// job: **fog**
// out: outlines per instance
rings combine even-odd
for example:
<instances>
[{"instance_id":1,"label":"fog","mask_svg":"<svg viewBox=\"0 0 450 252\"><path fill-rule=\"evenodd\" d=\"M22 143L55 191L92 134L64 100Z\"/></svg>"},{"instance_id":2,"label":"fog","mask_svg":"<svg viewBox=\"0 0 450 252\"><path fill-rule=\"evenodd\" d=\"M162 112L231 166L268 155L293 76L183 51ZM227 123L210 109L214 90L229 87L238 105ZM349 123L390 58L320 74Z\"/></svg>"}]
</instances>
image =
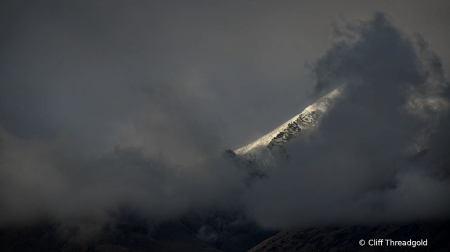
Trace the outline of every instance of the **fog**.
<instances>
[{"instance_id":1,"label":"fog","mask_svg":"<svg viewBox=\"0 0 450 252\"><path fill-rule=\"evenodd\" d=\"M268 226L280 227L292 225L302 225L356 223L387 223L448 218L450 191L448 163L443 156L433 158L431 153L448 154L448 148L431 140L435 137L447 139L449 134L443 125L448 118L449 100L449 83L444 79L439 58L427 49L420 37L413 39L408 38L390 24L385 15L378 13L372 21L355 26L349 25L346 36L354 40L335 44L318 62L314 70L317 75L316 89L318 93L328 92L337 87L344 86L344 90L334 106L325 115L318 130L286 144L286 151L291 154L289 162L283 165L268 180L258 181L255 190L248 191L246 199L255 215Z\"/></svg>"},{"instance_id":2,"label":"fog","mask_svg":"<svg viewBox=\"0 0 450 252\"><path fill-rule=\"evenodd\" d=\"M68 1L64 2L4 1L1 6L0 89L0 224L31 222L41 218L50 218L68 222L88 218L103 222L124 206L134 209L148 218L162 221L209 209L241 211L262 226L274 228L340 223L386 222L448 217L450 185L448 178L448 83L446 76L449 62L448 37L444 32L450 20L442 13L444 1L422 6L417 1L404 7L412 12L427 10L416 17L400 9L402 2L359 5L354 2L315 4L295 1L280 5L266 2L233 3L137 2L103 1L78 3ZM271 175L248 184L248 170L221 154L227 149L235 149L256 139L298 113L321 96L339 86L345 86L343 94L332 109L324 117L317 131L305 135L285 145L290 157L289 162L281 162ZM418 158L416 146L429 152Z\"/></svg>"}]
</instances>

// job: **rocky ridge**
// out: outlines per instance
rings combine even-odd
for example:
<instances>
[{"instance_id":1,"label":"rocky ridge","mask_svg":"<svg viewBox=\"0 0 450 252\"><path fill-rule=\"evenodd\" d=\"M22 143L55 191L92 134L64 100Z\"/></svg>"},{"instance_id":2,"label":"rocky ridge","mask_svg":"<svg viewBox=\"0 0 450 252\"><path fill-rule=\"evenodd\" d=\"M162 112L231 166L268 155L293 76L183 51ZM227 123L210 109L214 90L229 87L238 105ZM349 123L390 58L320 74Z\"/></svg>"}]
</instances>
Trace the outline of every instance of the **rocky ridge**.
<instances>
[{"instance_id":1,"label":"rocky ridge","mask_svg":"<svg viewBox=\"0 0 450 252\"><path fill-rule=\"evenodd\" d=\"M338 88L321 98L313 104L304 109L301 113L295 116L278 127L274 130L253 142L234 151L239 156L255 164L260 172L266 173L270 172L276 164L276 160L273 155L272 150L280 149L284 152L283 144L298 136L301 131L308 129L313 129L318 126L322 117L333 105L342 92L342 88Z\"/></svg>"}]
</instances>

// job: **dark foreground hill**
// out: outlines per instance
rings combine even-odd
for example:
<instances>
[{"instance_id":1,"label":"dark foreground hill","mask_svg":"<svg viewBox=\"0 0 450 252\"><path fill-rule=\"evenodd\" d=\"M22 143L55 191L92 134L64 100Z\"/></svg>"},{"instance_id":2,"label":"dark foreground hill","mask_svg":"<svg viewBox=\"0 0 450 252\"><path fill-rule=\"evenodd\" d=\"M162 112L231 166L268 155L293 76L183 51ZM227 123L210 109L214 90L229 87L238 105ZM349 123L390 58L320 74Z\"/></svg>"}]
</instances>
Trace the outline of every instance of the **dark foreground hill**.
<instances>
[{"instance_id":1,"label":"dark foreground hill","mask_svg":"<svg viewBox=\"0 0 450 252\"><path fill-rule=\"evenodd\" d=\"M445 252L450 251L450 221L442 222L403 224L318 227L303 229L292 229L283 231L265 240L264 239L270 236L270 232L264 232L251 225L244 225L238 228L218 231L219 226L214 224L212 219L202 223L209 223L209 232L203 232L203 235L210 234L214 236L214 240L199 237L199 219L192 218L169 222L155 226L136 219L119 220L114 226L106 225L100 234L85 240L74 239L77 230L72 230L73 234L61 234L61 228L58 224L47 222L41 222L32 226L2 228L0 232L0 251L10 252L14 251L21 252L60 251L68 252L89 251L98 252L109 251L116 252L159 251L170 252L181 251L208 252L231 251L246 251L258 242L263 241L248 251L251 252L304 251L430 251ZM427 240L427 246L406 247L392 246L386 246L386 238L396 241L421 240ZM368 246L369 239L383 239L383 244L378 246ZM358 244L362 238L365 242L364 247Z\"/></svg>"},{"instance_id":2,"label":"dark foreground hill","mask_svg":"<svg viewBox=\"0 0 450 252\"><path fill-rule=\"evenodd\" d=\"M203 216L192 214L176 220L172 220L157 224L141 218L137 215L122 213L111 221L101 226L100 230L87 235L81 231L79 226L75 225L70 226L50 221L42 221L33 225L13 226L0 228L0 252L38 252L42 251L85 252L122 252L126 251L131 252L153 251L158 252L175 252L182 251L205 252L223 252L246 251L265 239L275 234L277 232L262 230L254 223L243 216L233 213L216 213Z\"/></svg>"},{"instance_id":3,"label":"dark foreground hill","mask_svg":"<svg viewBox=\"0 0 450 252\"><path fill-rule=\"evenodd\" d=\"M369 225L325 227L321 227L302 229L292 229L283 231L268 239L253 248L248 252L287 252L293 251L297 252L306 251L405 251L422 251L445 252L450 251L450 221L441 222L387 225ZM427 240L427 246L390 246L386 245L386 239L390 239L394 241L414 241ZM378 246L372 246L368 245L369 239L377 239L372 241L372 245L378 241ZM364 246L359 245L360 239L364 239ZM379 239L384 239L381 245Z\"/></svg>"}]
</instances>

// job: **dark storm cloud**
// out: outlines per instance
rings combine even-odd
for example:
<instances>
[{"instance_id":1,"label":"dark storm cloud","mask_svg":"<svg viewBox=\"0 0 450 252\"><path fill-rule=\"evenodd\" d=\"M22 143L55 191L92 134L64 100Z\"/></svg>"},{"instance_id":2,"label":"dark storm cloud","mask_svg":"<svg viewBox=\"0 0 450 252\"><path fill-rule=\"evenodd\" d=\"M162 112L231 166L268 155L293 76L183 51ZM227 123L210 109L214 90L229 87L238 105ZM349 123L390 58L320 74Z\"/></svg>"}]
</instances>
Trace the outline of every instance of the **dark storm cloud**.
<instances>
[{"instance_id":1,"label":"dark storm cloud","mask_svg":"<svg viewBox=\"0 0 450 252\"><path fill-rule=\"evenodd\" d=\"M1 202L0 223L13 223L17 221L31 221L48 216L65 221L70 221L95 217L99 223L108 219L110 213L119 211L121 207L127 207L135 210L147 217L161 221L178 217L191 211L220 208L225 209L233 209L238 195L244 188L242 181L245 172L234 167L230 161L219 157L206 160L189 168L172 165L163 159L153 159L145 158L140 149L117 149L105 155L87 158L71 153L72 142L60 137L56 142L33 142L17 138L9 134L2 128L0 134L0 161L2 161L0 194Z\"/></svg>"},{"instance_id":2,"label":"dark storm cloud","mask_svg":"<svg viewBox=\"0 0 450 252\"><path fill-rule=\"evenodd\" d=\"M128 136L143 128L142 117L148 119L153 111L163 114L170 112L176 117L188 114L208 129L214 123L213 137L200 146L215 143L214 149L237 148L260 136L296 113L313 100L307 98L307 91L311 89L311 80L303 64L314 62L331 44L331 24L342 15L352 19L367 19L373 11L390 5L376 2L355 5L353 1L323 2L287 1L283 4L265 2L225 3L171 1L136 1L132 3L120 1L47 1L39 3L32 1L3 1L1 9L1 46L0 50L1 80L0 120L10 132L22 137L54 138L63 131L83 142L85 151L103 151L118 143L124 133ZM433 43L444 37L442 25L447 19L441 13L445 6L408 3L402 10L424 10L428 15L415 15L414 22L427 21L413 27L424 27L424 30L436 29ZM166 90L163 99L171 100L169 106L159 106L141 90ZM175 98L187 92L191 95L180 101ZM173 125L181 122L173 121L162 124ZM394 10L401 3L391 3ZM151 135L165 135L155 130ZM144 109L152 105L151 111Z\"/></svg>"},{"instance_id":3,"label":"dark storm cloud","mask_svg":"<svg viewBox=\"0 0 450 252\"><path fill-rule=\"evenodd\" d=\"M220 158L211 158L226 149L247 143L296 114L312 100L306 94L313 88L311 78L303 65L321 55L332 41L327 35L335 16L327 15L335 8L344 11L354 4L317 4L295 1L282 5L267 2L223 3L172 1L168 2L78 1L3 1L1 5L0 94L0 221L28 220L44 216L66 219L94 216L100 221L122 205L129 205L158 219L173 218L191 210L239 205L245 173ZM407 192L416 181L433 192L447 187L446 182L437 182L431 175L422 180L422 172L390 170L391 161L401 167L409 166L400 158L396 160L402 146L415 142L410 138L425 122L406 112L436 118L433 106L446 105L439 92L443 76L438 58L427 52L426 46L422 41L423 55L416 55L410 41L382 17L352 28L358 40L352 44L337 44L317 63L318 91L330 90L339 84L347 84L346 95L321 126L316 144L292 143L294 153L306 153L315 159L305 159L296 154L289 165L249 191L249 208L256 207L255 217L264 224L283 226L292 221L299 223L307 219L322 222L344 219L355 209L355 217L362 217L359 205L367 201L356 199L357 208L345 201L372 193L367 202L371 208L378 196L382 206L389 203L381 192L383 188L403 188ZM421 84L430 80L438 85L430 91ZM320 211L344 203L332 214ZM366 140L367 145L359 150L358 139ZM341 160L336 170L327 164ZM405 103L404 110L391 110ZM436 136L435 145L445 146ZM382 168L373 173L372 164ZM409 201L397 207L399 213ZM429 101L427 91L435 98ZM355 149L363 153L354 156ZM351 144L341 147L348 140Z\"/></svg>"},{"instance_id":4,"label":"dark storm cloud","mask_svg":"<svg viewBox=\"0 0 450 252\"><path fill-rule=\"evenodd\" d=\"M0 90L0 121L2 126L0 144L0 185L1 223L32 220L44 216L65 220L93 216L101 222L122 205L129 205L158 219L173 218L193 209L234 205L235 192L242 189L243 173L231 165L209 157L219 154L231 145L237 146L275 125L300 107L298 100L304 87L298 84L303 78L297 68L303 63L292 52L297 46L289 37L296 36L294 21L288 27L279 12L268 15L272 10L263 4L198 4L181 1L124 3L120 1L72 2L47 1L39 3L32 1L2 1L1 7Z\"/></svg>"},{"instance_id":5,"label":"dark storm cloud","mask_svg":"<svg viewBox=\"0 0 450 252\"><path fill-rule=\"evenodd\" d=\"M300 36L295 32L295 23L281 18L278 11L270 15L265 4L195 4L182 1L125 3L121 2L59 2L47 1L45 5L30 1L11 1L3 3L2 19L6 25L2 30L4 45L1 50L1 121L9 131L21 137L55 138L60 132L66 132L85 144L85 148L94 151L107 149L119 142L122 134L143 128L144 121L168 120L161 123L165 126L179 124L198 131L210 131L215 139L221 139L221 148L236 147L251 139L248 135L257 125L263 128L251 134L260 134L276 125L272 117L278 122L299 109L298 100L303 96L304 86L297 84L304 80L298 69L302 64L302 51L296 56L291 52L299 47L289 38ZM200 141L205 139L207 143L218 141L197 137L200 132L186 132L188 136ZM168 118L152 118L152 113L170 115L178 119L172 121ZM169 135L154 128L151 135ZM258 114L261 109L267 111L266 115ZM203 124L208 125L206 130L200 129ZM270 92L271 100L265 99Z\"/></svg>"},{"instance_id":6,"label":"dark storm cloud","mask_svg":"<svg viewBox=\"0 0 450 252\"><path fill-rule=\"evenodd\" d=\"M436 57L423 46L417 52L412 41L391 25L385 15L378 13L373 20L352 27L348 30L357 37L356 42L342 42L335 45L316 65L317 83L315 90L328 92L339 86L346 86L335 106L325 115L318 130L310 135L287 144L287 150L291 155L291 162L280 167L271 178L256 184L256 191L250 191L246 199L250 202L251 210L260 221L268 226L283 227L291 225L307 225L337 223L375 223L381 221L405 221L449 217L450 179L447 174L443 175L443 169L447 169L449 148L441 140L439 144L426 141L431 135L447 139L448 133L443 130L442 120L448 120L448 85L442 75L442 69ZM418 150L428 149L429 154L419 158ZM438 154L434 162L429 162L429 158Z\"/></svg>"}]
</instances>

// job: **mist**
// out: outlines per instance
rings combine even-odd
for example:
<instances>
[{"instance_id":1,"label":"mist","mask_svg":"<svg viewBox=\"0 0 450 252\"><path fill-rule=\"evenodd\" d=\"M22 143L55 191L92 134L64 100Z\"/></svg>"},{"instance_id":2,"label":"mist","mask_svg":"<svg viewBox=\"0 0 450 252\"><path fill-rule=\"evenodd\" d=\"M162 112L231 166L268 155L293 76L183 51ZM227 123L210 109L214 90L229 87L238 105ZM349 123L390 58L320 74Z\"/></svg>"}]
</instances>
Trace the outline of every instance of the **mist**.
<instances>
[{"instance_id":1,"label":"mist","mask_svg":"<svg viewBox=\"0 0 450 252\"><path fill-rule=\"evenodd\" d=\"M442 75L441 63L436 55L429 51L420 37L408 38L392 25L384 14L378 13L371 21L346 27L343 41L334 45L316 64L314 70L317 76L315 89L318 94L326 93L338 87L345 87L336 103L324 116L318 129L286 144L286 150L290 157L269 179L255 182L255 189L247 192L246 198L254 215L265 225L273 227L338 224L381 223L431 220L449 217L450 181L448 175L448 163L443 157L437 158L431 153L448 153L448 148L431 140L436 137L447 139L448 133L441 125L448 119L449 99L448 92L449 84Z\"/></svg>"},{"instance_id":2,"label":"mist","mask_svg":"<svg viewBox=\"0 0 450 252\"><path fill-rule=\"evenodd\" d=\"M0 59L0 225L31 222L44 218L55 219L68 224L88 219L100 223L107 222L124 207L132 209L146 218L160 222L172 220L193 212L237 211L264 227L281 229L286 227L328 224L393 222L448 218L450 191L448 160L449 91L446 77L449 55L439 34L418 35L411 31L446 28L447 17L413 27L394 20L409 20L410 16L378 4L359 6L356 13L347 12L355 5L350 1L336 7L331 3L325 8L320 5L289 2L282 6L266 3L232 3L200 4L180 2L148 3L99 2L91 3L10 1L0 5L2 27ZM307 132L286 145L289 161L280 161L274 172L265 177L249 180L251 169L222 154L227 149L236 149L256 139L279 125L322 96L338 87L344 87L342 94L315 131ZM389 14L373 13L373 8L386 10ZM342 11L350 21L339 18Z\"/></svg>"}]
</instances>

